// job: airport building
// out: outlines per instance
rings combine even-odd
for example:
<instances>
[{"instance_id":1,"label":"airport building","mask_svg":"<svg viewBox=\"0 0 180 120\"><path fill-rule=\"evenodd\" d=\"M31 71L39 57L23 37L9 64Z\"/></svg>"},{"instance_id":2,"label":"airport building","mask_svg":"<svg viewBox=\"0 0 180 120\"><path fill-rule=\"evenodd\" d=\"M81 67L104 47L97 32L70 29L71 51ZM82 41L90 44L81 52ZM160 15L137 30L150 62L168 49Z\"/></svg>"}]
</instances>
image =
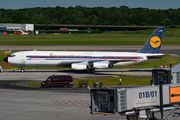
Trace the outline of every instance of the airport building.
<instances>
[{"instance_id":1,"label":"airport building","mask_svg":"<svg viewBox=\"0 0 180 120\"><path fill-rule=\"evenodd\" d=\"M81 31L86 30L90 28L91 30L95 30L97 29L104 32L113 31L122 31L127 30L132 31L141 30L150 29L154 29L157 27L153 26L100 26L96 25L96 26L91 25L85 26L87 25L48 25L49 29L49 30L56 31ZM45 29L45 25L41 25L37 24L36 27L37 28L34 28L34 24L20 24L4 23L0 23L0 31L44 31Z\"/></svg>"},{"instance_id":2,"label":"airport building","mask_svg":"<svg viewBox=\"0 0 180 120\"><path fill-rule=\"evenodd\" d=\"M18 24L4 23L0 23L0 31L34 31L34 24Z\"/></svg>"},{"instance_id":3,"label":"airport building","mask_svg":"<svg viewBox=\"0 0 180 120\"><path fill-rule=\"evenodd\" d=\"M97 29L104 32L115 31L122 31L126 30L131 31L141 30L152 29L156 29L156 26L107 26L91 25L47 25L49 26L49 30L58 31L81 31L85 30L84 31L88 29L89 27L91 30L95 30ZM43 31L45 29L45 25L36 25L36 30L41 31Z\"/></svg>"}]
</instances>

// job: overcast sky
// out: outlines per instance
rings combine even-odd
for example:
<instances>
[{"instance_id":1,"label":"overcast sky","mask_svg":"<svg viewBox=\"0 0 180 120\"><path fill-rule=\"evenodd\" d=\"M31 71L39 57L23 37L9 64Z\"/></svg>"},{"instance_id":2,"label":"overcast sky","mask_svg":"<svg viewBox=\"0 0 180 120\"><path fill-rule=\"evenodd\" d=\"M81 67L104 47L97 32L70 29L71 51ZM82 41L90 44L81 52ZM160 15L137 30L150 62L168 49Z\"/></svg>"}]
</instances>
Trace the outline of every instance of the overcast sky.
<instances>
[{"instance_id":1,"label":"overcast sky","mask_svg":"<svg viewBox=\"0 0 180 120\"><path fill-rule=\"evenodd\" d=\"M175 9L180 8L180 0L2 0L0 3L0 8L9 9L17 9L24 8L41 7L57 7L55 6L66 7L72 6L74 7L78 5L84 6L87 7L95 7L99 6L106 7L115 7L126 6L130 8L135 8L140 7L152 9L167 9L171 8Z\"/></svg>"}]
</instances>

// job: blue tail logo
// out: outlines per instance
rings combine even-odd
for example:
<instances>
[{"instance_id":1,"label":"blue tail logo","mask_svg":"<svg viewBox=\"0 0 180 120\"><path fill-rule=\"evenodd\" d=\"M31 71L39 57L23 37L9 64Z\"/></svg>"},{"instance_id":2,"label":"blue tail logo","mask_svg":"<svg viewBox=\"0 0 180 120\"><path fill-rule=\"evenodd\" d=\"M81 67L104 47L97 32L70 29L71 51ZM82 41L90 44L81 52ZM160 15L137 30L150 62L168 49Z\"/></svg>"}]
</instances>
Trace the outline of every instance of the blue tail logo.
<instances>
[{"instance_id":1,"label":"blue tail logo","mask_svg":"<svg viewBox=\"0 0 180 120\"><path fill-rule=\"evenodd\" d=\"M166 27L157 27L156 29L151 36L147 41L143 47L139 50L138 49L137 53L145 53L156 54L160 52L162 41L165 28Z\"/></svg>"}]
</instances>

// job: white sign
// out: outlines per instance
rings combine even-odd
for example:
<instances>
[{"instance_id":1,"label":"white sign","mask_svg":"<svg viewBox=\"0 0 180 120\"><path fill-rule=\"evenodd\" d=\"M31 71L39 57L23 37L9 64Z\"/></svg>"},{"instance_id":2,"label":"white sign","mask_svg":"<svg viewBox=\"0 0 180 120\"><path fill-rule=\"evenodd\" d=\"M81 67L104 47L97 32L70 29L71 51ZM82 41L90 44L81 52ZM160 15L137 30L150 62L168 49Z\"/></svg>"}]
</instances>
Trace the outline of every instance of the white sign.
<instances>
[{"instance_id":1,"label":"white sign","mask_svg":"<svg viewBox=\"0 0 180 120\"><path fill-rule=\"evenodd\" d=\"M132 105L133 109L135 107L152 106L155 105L159 105L159 87L152 87L150 88L132 89L131 94L133 98L132 101Z\"/></svg>"}]
</instances>

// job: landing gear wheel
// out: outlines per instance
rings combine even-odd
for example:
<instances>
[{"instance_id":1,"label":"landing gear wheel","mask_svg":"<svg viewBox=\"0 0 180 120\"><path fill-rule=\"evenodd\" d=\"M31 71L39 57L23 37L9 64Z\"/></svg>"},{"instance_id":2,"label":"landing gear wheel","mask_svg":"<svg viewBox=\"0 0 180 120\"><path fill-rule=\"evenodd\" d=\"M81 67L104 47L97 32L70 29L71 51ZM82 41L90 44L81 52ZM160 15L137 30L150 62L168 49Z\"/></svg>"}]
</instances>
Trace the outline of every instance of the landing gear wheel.
<instances>
[{"instance_id":1,"label":"landing gear wheel","mask_svg":"<svg viewBox=\"0 0 180 120\"><path fill-rule=\"evenodd\" d=\"M21 66L21 71L22 73L26 71L25 70L24 71L23 66Z\"/></svg>"},{"instance_id":2,"label":"landing gear wheel","mask_svg":"<svg viewBox=\"0 0 180 120\"><path fill-rule=\"evenodd\" d=\"M21 69L22 74L24 72L26 71L23 69Z\"/></svg>"},{"instance_id":3,"label":"landing gear wheel","mask_svg":"<svg viewBox=\"0 0 180 120\"><path fill-rule=\"evenodd\" d=\"M91 73L95 73L95 69L91 69Z\"/></svg>"}]
</instances>

